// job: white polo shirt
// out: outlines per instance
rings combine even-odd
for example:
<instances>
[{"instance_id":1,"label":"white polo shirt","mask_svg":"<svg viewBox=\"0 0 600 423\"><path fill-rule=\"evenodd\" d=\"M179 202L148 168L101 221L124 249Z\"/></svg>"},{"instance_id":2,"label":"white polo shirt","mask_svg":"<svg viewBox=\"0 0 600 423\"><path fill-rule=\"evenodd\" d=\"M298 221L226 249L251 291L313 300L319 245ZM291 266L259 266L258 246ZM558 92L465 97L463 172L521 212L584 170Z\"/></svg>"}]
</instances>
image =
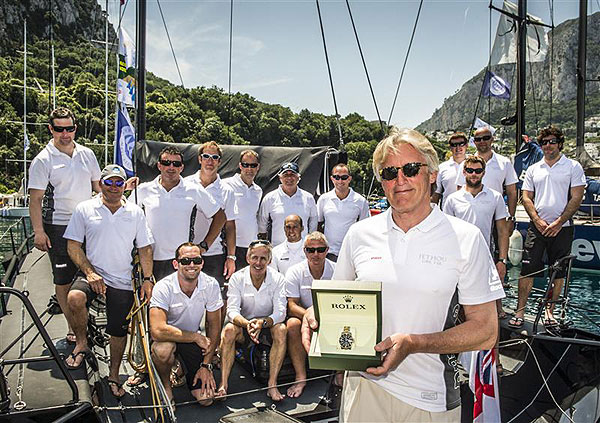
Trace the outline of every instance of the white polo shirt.
<instances>
[{"instance_id":1,"label":"white polo shirt","mask_svg":"<svg viewBox=\"0 0 600 423\"><path fill-rule=\"evenodd\" d=\"M141 208L132 202L128 201L113 214L102 202L100 195L92 199L84 201L77 206L65 231L64 238L83 243L85 239L86 247L86 256L98 275L104 279L105 284L114 288L124 290L132 290L131 282L132 278L132 252L135 240L136 247L141 248L153 244L154 240L143 212Z\"/></svg>"},{"instance_id":2,"label":"white polo shirt","mask_svg":"<svg viewBox=\"0 0 600 423\"><path fill-rule=\"evenodd\" d=\"M80 202L90 199L92 195L92 181L100 181L101 172L97 160L91 149L76 143L71 157L57 149L51 140L46 146L33 160L29 168L29 174L28 189L45 190L44 199L42 205L42 214L44 223L60 225L67 225L75 208Z\"/></svg>"},{"instance_id":3,"label":"white polo shirt","mask_svg":"<svg viewBox=\"0 0 600 423\"><path fill-rule=\"evenodd\" d=\"M504 292L488 248L480 232L474 225L444 214L435 206L429 215L420 223L405 233L393 221L390 209L367 220L358 222L351 227L343 242L333 276L334 280L382 281L382 340L395 333L414 334L435 333L454 326L458 311L458 304L473 305L485 303L504 297ZM415 407L432 412L446 411L460 405L460 391L457 379L456 355L415 353L408 356L396 369L381 377L362 374L399 399Z\"/></svg>"},{"instance_id":4,"label":"white polo shirt","mask_svg":"<svg viewBox=\"0 0 600 423\"><path fill-rule=\"evenodd\" d=\"M198 172L183 179L187 182L191 182L197 186L203 187L212 197L220 209L223 209L228 220L234 220L234 211L233 192L226 186L222 186L219 174L213 182L204 188L200 181L200 170ZM212 216L209 218L199 213L196 217L194 237L194 242L199 243L204 240L212 222ZM221 232L209 247L209 250L202 255L206 256L214 256L224 254Z\"/></svg>"},{"instance_id":5,"label":"white polo shirt","mask_svg":"<svg viewBox=\"0 0 600 423\"><path fill-rule=\"evenodd\" d=\"M237 247L248 248L249 243L257 239L258 231L258 212L263 190L257 184L253 182L251 186L246 185L241 178L240 173L233 176L222 180L222 184L228 186L233 193L233 213L236 223L236 243Z\"/></svg>"},{"instance_id":6,"label":"white polo shirt","mask_svg":"<svg viewBox=\"0 0 600 423\"><path fill-rule=\"evenodd\" d=\"M306 258L303 248L304 244L304 240L302 238L300 241L293 243L288 242L287 240L273 248L272 253L272 261L270 266L284 275L290 267L300 262Z\"/></svg>"},{"instance_id":7,"label":"white polo shirt","mask_svg":"<svg viewBox=\"0 0 600 423\"><path fill-rule=\"evenodd\" d=\"M240 315L249 320L259 317L269 317L273 320L274 324L283 322L286 315L287 300L285 294L285 279L282 274L267 266L267 273L265 279L258 290L254 286L251 280L250 271L250 267L248 266L232 274L229 283L227 297L227 316L232 323L234 318Z\"/></svg>"},{"instance_id":8,"label":"white polo shirt","mask_svg":"<svg viewBox=\"0 0 600 423\"><path fill-rule=\"evenodd\" d=\"M508 216L507 208L504 202L502 195L496 191L490 189L484 185L482 190L474 197L464 187L452 194L447 198L446 205L443 212L473 224L479 228L489 248L491 241L491 230L493 221L504 219Z\"/></svg>"},{"instance_id":9,"label":"white polo shirt","mask_svg":"<svg viewBox=\"0 0 600 423\"><path fill-rule=\"evenodd\" d=\"M456 162L452 157L448 160L440 163L436 182L436 194L442 194L441 204L440 208L443 210L445 202L449 195L457 191L457 185L456 181L459 169L461 169L461 164Z\"/></svg>"},{"instance_id":10,"label":"white polo shirt","mask_svg":"<svg viewBox=\"0 0 600 423\"><path fill-rule=\"evenodd\" d=\"M560 158L551 168L543 159L529 167L526 172L524 181L521 190L534 192L534 205L539 217L549 224L556 220L563 212L568 202L568 196L571 187L584 186L586 185L585 175L582 166L578 162L568 158L563 153ZM571 222L567 220L562 227L570 226Z\"/></svg>"},{"instance_id":11,"label":"white polo shirt","mask_svg":"<svg viewBox=\"0 0 600 423\"><path fill-rule=\"evenodd\" d=\"M329 244L329 253L337 255L341 246L342 241L349 227L354 223L360 220L370 217L369 204L365 198L350 188L349 194L341 201L335 192L335 189L321 195L317 202L318 222L324 222L324 232Z\"/></svg>"},{"instance_id":12,"label":"white polo shirt","mask_svg":"<svg viewBox=\"0 0 600 423\"><path fill-rule=\"evenodd\" d=\"M513 166L509 159L492 151L492 156L489 161L486 162L485 174L482 180L482 183L489 188L503 194L503 186L508 186L519 182ZM456 185L463 186L466 184L463 172L464 162L461 164L457 174Z\"/></svg>"},{"instance_id":13,"label":"white polo shirt","mask_svg":"<svg viewBox=\"0 0 600 423\"><path fill-rule=\"evenodd\" d=\"M313 305L312 298L311 289L314 279L310 271L307 259L306 259L301 262L289 268L285 274L286 284L285 289L287 298L299 298L301 306L305 309ZM326 259L322 276L318 279L323 280L331 280L335 267L335 263L327 259Z\"/></svg>"},{"instance_id":14,"label":"white polo shirt","mask_svg":"<svg viewBox=\"0 0 600 423\"><path fill-rule=\"evenodd\" d=\"M168 191L160 184L160 175L153 180L142 184L137 188L137 204L143 207L150 227L155 239L153 255L154 260L169 260L174 258L176 248L183 243L189 241L190 218L193 207L197 207L196 220L200 218L209 219L219 210L219 206L210 194L203 188L197 184L192 184L180 178L179 184ZM131 198L136 199L135 193Z\"/></svg>"},{"instance_id":15,"label":"white polo shirt","mask_svg":"<svg viewBox=\"0 0 600 423\"><path fill-rule=\"evenodd\" d=\"M290 197L283 191L280 185L277 189L269 193L263 198L259 213L259 218L258 223L259 233L266 233L269 219L272 221L271 240L272 244L276 245L280 244L286 240L284 229L284 221L286 217L293 214L301 217L303 222L304 229L302 233L303 239L308 233L317 229L318 219L317 214L316 203L313 196L306 191L298 187L295 193Z\"/></svg>"},{"instance_id":16,"label":"white polo shirt","mask_svg":"<svg viewBox=\"0 0 600 423\"><path fill-rule=\"evenodd\" d=\"M150 303L150 307L156 307L167 311L167 324L176 327L181 330L195 332L199 330L205 311L212 312L219 310L223 305L219 284L214 278L201 272L198 278L198 285L194 290L191 297L182 292L178 279L178 274L176 272L157 282L153 289Z\"/></svg>"}]
</instances>

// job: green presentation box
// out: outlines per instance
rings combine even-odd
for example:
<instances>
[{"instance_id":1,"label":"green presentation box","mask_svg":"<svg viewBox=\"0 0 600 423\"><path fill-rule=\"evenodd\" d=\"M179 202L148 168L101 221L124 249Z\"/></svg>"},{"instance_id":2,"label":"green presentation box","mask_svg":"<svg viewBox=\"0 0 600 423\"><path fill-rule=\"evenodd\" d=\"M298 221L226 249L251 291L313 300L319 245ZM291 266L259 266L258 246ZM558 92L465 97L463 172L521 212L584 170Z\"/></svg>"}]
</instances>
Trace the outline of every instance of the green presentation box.
<instances>
[{"instance_id":1,"label":"green presentation box","mask_svg":"<svg viewBox=\"0 0 600 423\"><path fill-rule=\"evenodd\" d=\"M311 369L364 371L369 367L377 367L381 362L381 353L375 351L374 346L381 341L382 325L381 282L349 281L315 280L311 287L315 316L320 325L312 336L309 354L309 365Z\"/></svg>"}]
</instances>

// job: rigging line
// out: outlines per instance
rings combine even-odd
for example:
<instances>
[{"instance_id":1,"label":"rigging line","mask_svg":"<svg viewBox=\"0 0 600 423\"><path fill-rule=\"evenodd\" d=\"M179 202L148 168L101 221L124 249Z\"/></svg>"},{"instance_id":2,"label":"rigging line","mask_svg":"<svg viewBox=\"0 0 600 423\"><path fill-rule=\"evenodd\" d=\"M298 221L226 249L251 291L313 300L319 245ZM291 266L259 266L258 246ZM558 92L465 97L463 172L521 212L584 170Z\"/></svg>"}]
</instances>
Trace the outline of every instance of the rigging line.
<instances>
[{"instance_id":1,"label":"rigging line","mask_svg":"<svg viewBox=\"0 0 600 423\"><path fill-rule=\"evenodd\" d=\"M533 75L533 64L531 61L529 67L531 81L532 93L534 111L534 115L536 126L536 131L540 126L539 127L538 113L536 95L536 90ZM527 53L525 54L529 54L529 48L527 48Z\"/></svg>"},{"instance_id":2,"label":"rigging line","mask_svg":"<svg viewBox=\"0 0 600 423\"><path fill-rule=\"evenodd\" d=\"M230 0L230 14L229 37L229 51L228 74L228 111L227 134L229 144L231 144L230 130L231 124L232 98L231 92L232 70L232 45L233 23L233 16L234 0Z\"/></svg>"},{"instance_id":3,"label":"rigging line","mask_svg":"<svg viewBox=\"0 0 600 423\"><path fill-rule=\"evenodd\" d=\"M379 110L371 82L367 67L356 28L353 17L350 5L349 0L345 0L350 19L352 24L353 30L359 51L366 76L370 91L374 104L380 126L383 134L386 133L384 124L381 118Z\"/></svg>"},{"instance_id":4,"label":"rigging line","mask_svg":"<svg viewBox=\"0 0 600 423\"><path fill-rule=\"evenodd\" d=\"M490 7L489 11L488 42L488 48L490 60L488 64L488 71L492 72L491 71L491 64L492 46L491 42L492 34L492 10ZM491 123L491 95L489 95L488 98L488 123L492 124Z\"/></svg>"},{"instance_id":5,"label":"rigging line","mask_svg":"<svg viewBox=\"0 0 600 423\"><path fill-rule=\"evenodd\" d=\"M419 6L416 17L411 36L405 58L400 77L397 86L396 91L393 102L388 119L388 123L391 122L392 117L397 99L406 67L409 56L416 31L423 3L423 0L421 0Z\"/></svg>"},{"instance_id":6,"label":"rigging line","mask_svg":"<svg viewBox=\"0 0 600 423\"><path fill-rule=\"evenodd\" d=\"M318 15L323 45L325 57L331 90L335 113L335 117L339 136L340 145L343 149L344 144L340 122L340 116L338 110L336 98L330 65L324 30L320 8L319 0L316 0L316 4Z\"/></svg>"},{"instance_id":7,"label":"rigging line","mask_svg":"<svg viewBox=\"0 0 600 423\"><path fill-rule=\"evenodd\" d=\"M180 70L178 63L173 46L164 15L160 4L160 0L156 0L161 17L166 33L167 37L177 70L181 83L182 87L185 88L183 79Z\"/></svg>"},{"instance_id":8,"label":"rigging line","mask_svg":"<svg viewBox=\"0 0 600 423\"><path fill-rule=\"evenodd\" d=\"M551 125L553 118L553 79L554 57L554 32L555 28L554 23L554 0L549 0L549 4L551 24L552 29L551 30L551 46L549 70L550 78L549 84L550 88L549 93L550 97L550 101L549 122Z\"/></svg>"}]
</instances>

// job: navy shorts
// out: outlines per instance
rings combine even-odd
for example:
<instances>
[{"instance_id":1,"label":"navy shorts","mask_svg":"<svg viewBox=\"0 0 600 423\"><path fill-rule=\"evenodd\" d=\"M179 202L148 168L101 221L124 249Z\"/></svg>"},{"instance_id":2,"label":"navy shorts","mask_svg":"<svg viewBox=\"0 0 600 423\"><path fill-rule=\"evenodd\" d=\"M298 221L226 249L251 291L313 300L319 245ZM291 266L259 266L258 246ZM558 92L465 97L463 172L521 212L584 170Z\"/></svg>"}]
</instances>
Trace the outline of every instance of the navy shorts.
<instances>
[{"instance_id":1,"label":"navy shorts","mask_svg":"<svg viewBox=\"0 0 600 423\"><path fill-rule=\"evenodd\" d=\"M63 236L67 226L43 223L44 229L50 241L52 247L48 251L48 255L52 266L53 280L54 284L59 285L67 285L73 282L78 269L77 268L70 258L67 252L67 240Z\"/></svg>"},{"instance_id":2,"label":"navy shorts","mask_svg":"<svg viewBox=\"0 0 600 423\"><path fill-rule=\"evenodd\" d=\"M563 227L556 237L547 237L542 235L532 222L530 223L524 244L524 248L522 262L521 276L527 275L541 271L544 267L544 253L547 253L548 263L551 266L557 260L570 254L574 230L573 226ZM563 266L557 273L557 278L564 278L566 273L566 268ZM538 277L542 276L541 272L531 276Z\"/></svg>"}]
</instances>

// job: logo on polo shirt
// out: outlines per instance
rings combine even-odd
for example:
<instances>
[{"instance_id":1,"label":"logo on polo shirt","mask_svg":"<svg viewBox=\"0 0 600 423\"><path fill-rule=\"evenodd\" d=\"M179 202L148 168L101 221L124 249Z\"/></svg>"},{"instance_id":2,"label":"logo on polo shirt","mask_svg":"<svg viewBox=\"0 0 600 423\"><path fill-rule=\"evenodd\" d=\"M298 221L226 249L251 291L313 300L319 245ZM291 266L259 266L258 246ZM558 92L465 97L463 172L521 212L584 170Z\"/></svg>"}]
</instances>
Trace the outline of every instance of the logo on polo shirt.
<instances>
[{"instance_id":1,"label":"logo on polo shirt","mask_svg":"<svg viewBox=\"0 0 600 423\"><path fill-rule=\"evenodd\" d=\"M422 264L430 264L434 265L439 266L443 265L446 262L447 258L443 256L422 253L419 255L419 259Z\"/></svg>"}]
</instances>

